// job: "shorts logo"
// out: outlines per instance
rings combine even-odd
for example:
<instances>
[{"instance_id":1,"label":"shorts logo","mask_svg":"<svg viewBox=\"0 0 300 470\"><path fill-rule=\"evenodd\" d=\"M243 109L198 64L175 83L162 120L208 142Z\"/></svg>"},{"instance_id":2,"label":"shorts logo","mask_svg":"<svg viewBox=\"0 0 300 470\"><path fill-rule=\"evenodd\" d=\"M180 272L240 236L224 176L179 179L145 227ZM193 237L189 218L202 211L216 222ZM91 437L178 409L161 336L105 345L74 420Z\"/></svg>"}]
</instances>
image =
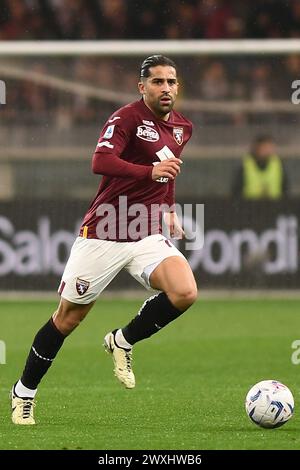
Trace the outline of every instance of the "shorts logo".
<instances>
[{"instance_id":1,"label":"shorts logo","mask_svg":"<svg viewBox=\"0 0 300 470\"><path fill-rule=\"evenodd\" d=\"M178 145L182 145L183 141L183 128L179 127L174 127L173 130L173 135L174 139Z\"/></svg>"},{"instance_id":2,"label":"shorts logo","mask_svg":"<svg viewBox=\"0 0 300 470\"><path fill-rule=\"evenodd\" d=\"M90 285L90 282L83 280L79 278L77 278L76 281L76 289L79 295L81 296L85 294L88 289Z\"/></svg>"},{"instance_id":3,"label":"shorts logo","mask_svg":"<svg viewBox=\"0 0 300 470\"><path fill-rule=\"evenodd\" d=\"M157 131L154 129L145 125L142 125L137 127L137 131L136 136L143 140L150 142L154 142L158 141L160 137Z\"/></svg>"}]
</instances>

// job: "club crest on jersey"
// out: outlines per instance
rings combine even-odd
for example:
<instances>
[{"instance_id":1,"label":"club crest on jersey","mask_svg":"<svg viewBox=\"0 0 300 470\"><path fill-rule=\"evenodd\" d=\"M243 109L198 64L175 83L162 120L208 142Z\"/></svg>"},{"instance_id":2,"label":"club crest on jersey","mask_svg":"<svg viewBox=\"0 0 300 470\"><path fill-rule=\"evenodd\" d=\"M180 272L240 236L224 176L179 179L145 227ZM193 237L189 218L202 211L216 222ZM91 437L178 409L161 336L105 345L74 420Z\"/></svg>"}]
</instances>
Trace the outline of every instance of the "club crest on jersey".
<instances>
[{"instance_id":1,"label":"club crest on jersey","mask_svg":"<svg viewBox=\"0 0 300 470\"><path fill-rule=\"evenodd\" d=\"M85 294L85 293L88 289L90 285L90 282L84 280L79 278L77 278L76 281L76 289L79 295L81 296Z\"/></svg>"},{"instance_id":2,"label":"club crest on jersey","mask_svg":"<svg viewBox=\"0 0 300 470\"><path fill-rule=\"evenodd\" d=\"M160 137L157 131L154 129L145 125L141 125L137 127L137 131L136 136L141 139L150 142L154 142L158 141Z\"/></svg>"},{"instance_id":3,"label":"club crest on jersey","mask_svg":"<svg viewBox=\"0 0 300 470\"><path fill-rule=\"evenodd\" d=\"M183 128L181 127L174 127L173 130L173 136L175 140L178 145L182 145L183 141Z\"/></svg>"}]
</instances>

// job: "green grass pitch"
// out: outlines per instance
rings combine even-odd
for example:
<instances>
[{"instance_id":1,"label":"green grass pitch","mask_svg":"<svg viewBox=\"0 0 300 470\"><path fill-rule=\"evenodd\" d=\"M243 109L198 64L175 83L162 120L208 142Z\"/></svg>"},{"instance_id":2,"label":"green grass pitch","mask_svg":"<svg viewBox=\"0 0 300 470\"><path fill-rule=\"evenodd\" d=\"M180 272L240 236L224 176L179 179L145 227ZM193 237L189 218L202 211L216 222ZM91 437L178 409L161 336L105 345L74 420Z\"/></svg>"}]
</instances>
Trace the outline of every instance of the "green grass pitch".
<instances>
[{"instance_id":1,"label":"green grass pitch","mask_svg":"<svg viewBox=\"0 0 300 470\"><path fill-rule=\"evenodd\" d=\"M138 311L141 301L99 300L85 321L67 340L57 359L40 386L35 413L37 425L33 427L16 427L11 422L8 395L11 385L19 376L33 337L39 327L46 322L55 307L53 302L22 302L0 301L0 339L6 343L6 364L0 365L0 449L186 449L300 449L300 367L291 363L292 342L300 337L299 300L224 300L200 301L178 320L153 337L136 345L134 349L134 368L138 386L133 390L125 390L112 375L112 359L102 349L102 340L105 333L113 328L124 325ZM244 410L244 399L249 388L258 381L271 378L278 379L290 387L295 397L295 416L285 426L274 430L264 430L251 423Z\"/></svg>"}]
</instances>

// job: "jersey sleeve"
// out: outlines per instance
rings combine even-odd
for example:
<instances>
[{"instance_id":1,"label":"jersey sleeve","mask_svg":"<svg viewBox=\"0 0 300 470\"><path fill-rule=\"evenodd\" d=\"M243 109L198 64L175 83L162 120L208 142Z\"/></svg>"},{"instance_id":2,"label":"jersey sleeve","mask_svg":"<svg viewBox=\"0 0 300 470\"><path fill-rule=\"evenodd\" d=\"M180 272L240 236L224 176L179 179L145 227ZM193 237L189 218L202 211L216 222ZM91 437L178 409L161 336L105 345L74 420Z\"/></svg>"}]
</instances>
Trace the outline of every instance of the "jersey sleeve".
<instances>
[{"instance_id":1,"label":"jersey sleeve","mask_svg":"<svg viewBox=\"0 0 300 470\"><path fill-rule=\"evenodd\" d=\"M94 173L114 177L120 177L122 178L133 177L137 179L151 179L152 171L152 167L148 166L131 163L122 159L121 156L123 152L129 143L132 131L132 121L128 116L123 114L120 111L119 115L113 115L106 123L101 132L92 160L92 168Z\"/></svg>"},{"instance_id":2,"label":"jersey sleeve","mask_svg":"<svg viewBox=\"0 0 300 470\"><path fill-rule=\"evenodd\" d=\"M113 115L105 124L100 134L95 152L100 153L107 153L112 154L116 156L120 156L129 142L132 126L128 118L120 113L117 116Z\"/></svg>"}]
</instances>

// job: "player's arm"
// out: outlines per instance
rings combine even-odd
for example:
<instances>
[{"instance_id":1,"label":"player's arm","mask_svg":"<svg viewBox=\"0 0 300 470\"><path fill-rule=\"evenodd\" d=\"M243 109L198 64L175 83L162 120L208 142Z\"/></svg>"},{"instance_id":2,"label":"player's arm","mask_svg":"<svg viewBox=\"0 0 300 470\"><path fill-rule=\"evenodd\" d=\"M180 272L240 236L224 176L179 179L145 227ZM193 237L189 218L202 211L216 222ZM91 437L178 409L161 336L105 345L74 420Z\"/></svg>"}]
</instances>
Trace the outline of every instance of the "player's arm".
<instances>
[{"instance_id":1,"label":"player's arm","mask_svg":"<svg viewBox=\"0 0 300 470\"><path fill-rule=\"evenodd\" d=\"M127 119L119 117L116 124L110 125L109 121L104 127L102 131L95 150L92 161L92 169L94 173L114 177L127 178L132 177L138 180L149 179L155 180L161 177L166 177L174 179L180 170L180 159L172 159L165 162L161 162L154 167L151 165L142 165L133 163L123 160L120 156L130 141L130 128Z\"/></svg>"},{"instance_id":2,"label":"player's arm","mask_svg":"<svg viewBox=\"0 0 300 470\"><path fill-rule=\"evenodd\" d=\"M92 169L94 173L114 177L119 177L124 178L133 177L138 180L151 179L152 171L151 167L128 162L120 158L120 156L127 145L129 141L129 137L126 132L126 128L124 129L119 125L111 125L107 124L102 131L95 150L92 160Z\"/></svg>"},{"instance_id":3,"label":"player's arm","mask_svg":"<svg viewBox=\"0 0 300 470\"><path fill-rule=\"evenodd\" d=\"M165 198L165 204L167 205L167 209L164 213L164 221L169 232L171 238L177 239L181 239L185 237L185 233L180 222L178 217L176 213L175 200L175 180L169 181L168 186L168 190L167 194Z\"/></svg>"}]
</instances>

